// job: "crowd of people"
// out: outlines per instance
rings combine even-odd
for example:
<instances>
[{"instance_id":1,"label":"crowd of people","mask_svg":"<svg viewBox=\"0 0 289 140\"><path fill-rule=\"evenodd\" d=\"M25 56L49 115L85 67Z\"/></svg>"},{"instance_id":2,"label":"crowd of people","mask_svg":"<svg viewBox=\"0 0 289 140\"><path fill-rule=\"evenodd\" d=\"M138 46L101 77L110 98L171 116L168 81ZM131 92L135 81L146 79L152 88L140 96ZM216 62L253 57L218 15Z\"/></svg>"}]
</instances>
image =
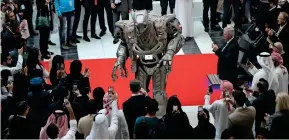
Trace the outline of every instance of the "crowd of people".
<instances>
[{"instance_id":1,"label":"crowd of people","mask_svg":"<svg viewBox=\"0 0 289 140\"><path fill-rule=\"evenodd\" d=\"M51 59L49 71L41 64L41 60L50 58L53 53L48 51L48 44L55 45L50 40L50 32L54 28L53 14L57 13L60 23L59 33L61 48L67 50L71 46L76 46L79 37L76 33L82 4L85 8L85 15L83 23L84 41L90 41L87 35L87 23L91 16L91 37L99 40L106 32L103 10L106 9L109 30L113 35L113 22L118 21L120 14L126 20L131 9L152 9L152 3L141 1L109 1L105 2L100 0L93 1L85 0L81 2L77 0L36 1L38 16L36 23L36 27L40 35L40 48L27 48L27 39L37 34L34 30L32 16L34 2L29 0L9 1L4 0L1 5L2 26L1 39L1 138L14 139L132 139L148 139L167 138L180 139L185 138L194 139L227 139L231 138L238 139L257 138L288 139L289 135L285 132L289 126L288 63L288 38L289 34L288 15L288 1L264 0L259 1L259 14L269 13L266 18L256 19L257 27L266 35L269 45L268 52L263 52L256 56L257 62L247 61L246 68L253 76L252 81L240 84L238 80L237 64L239 53L237 37L235 39L235 29L240 27L243 20L237 20L240 11L236 9L241 3L224 2L223 10L224 38L226 42L222 47L213 43L212 49L218 57L218 74L221 81L221 98L210 104L211 90L204 94L204 105L198 107L198 124L195 128L191 126L187 115L182 109L181 103L176 94L167 100L166 115L162 116L155 116L158 110L158 102L154 99L150 98L137 79L130 82L131 97L122 104L122 111L118 108L118 95L112 86L106 91L101 87L91 88L89 80L90 74L89 67L82 71L82 62L76 59L70 63L68 74L65 70L64 58L57 54ZM218 14L214 12L216 1L204 1L206 11L209 2L215 2L211 6L211 30L217 29ZM229 22L229 10L231 6L234 8L235 28L230 26L226 27ZM94 31L97 14L99 18L101 31L99 37ZM205 31L209 30L209 20L204 18ZM215 122L210 124L210 112L213 116ZM171 13L174 6L174 0L170 1ZM162 9L169 1L162 0ZM242 5L246 5L247 1L241 1ZM162 15L167 14L163 8Z\"/></svg>"}]
</instances>

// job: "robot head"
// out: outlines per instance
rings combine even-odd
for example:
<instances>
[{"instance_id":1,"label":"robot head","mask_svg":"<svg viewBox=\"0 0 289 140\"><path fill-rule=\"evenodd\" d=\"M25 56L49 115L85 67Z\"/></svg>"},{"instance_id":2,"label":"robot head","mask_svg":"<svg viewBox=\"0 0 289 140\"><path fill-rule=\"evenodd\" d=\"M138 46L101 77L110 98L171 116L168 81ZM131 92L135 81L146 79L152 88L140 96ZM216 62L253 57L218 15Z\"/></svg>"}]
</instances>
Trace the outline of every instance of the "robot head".
<instances>
[{"instance_id":1,"label":"robot head","mask_svg":"<svg viewBox=\"0 0 289 140\"><path fill-rule=\"evenodd\" d=\"M132 17L134 22L135 28L137 32L138 33L140 34L144 32L148 27L148 11L146 10L137 10L139 11L135 11L133 16Z\"/></svg>"}]
</instances>

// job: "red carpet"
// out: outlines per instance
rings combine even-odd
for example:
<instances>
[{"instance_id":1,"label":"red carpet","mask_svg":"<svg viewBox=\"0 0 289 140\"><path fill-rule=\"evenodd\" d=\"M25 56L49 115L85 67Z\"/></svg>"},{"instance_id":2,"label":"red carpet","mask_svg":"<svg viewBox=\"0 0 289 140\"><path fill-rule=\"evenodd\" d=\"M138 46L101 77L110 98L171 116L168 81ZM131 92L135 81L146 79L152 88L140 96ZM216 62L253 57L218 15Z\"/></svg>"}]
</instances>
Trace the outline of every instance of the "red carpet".
<instances>
[{"instance_id":1,"label":"red carpet","mask_svg":"<svg viewBox=\"0 0 289 140\"><path fill-rule=\"evenodd\" d=\"M217 56L211 54L204 54L200 55L181 55L175 56L173 61L172 72L169 76L167 83L167 92L169 96L173 95L177 95L181 102L183 106L200 105L204 104L204 96L206 93L208 87L208 83L207 74L212 74L216 73ZM114 63L116 59L96 59L92 60L82 60L83 68L84 70L87 66L90 71L90 80L92 91L95 87L100 86L107 90L108 86L112 85L115 89L119 96L119 104L121 108L121 104L128 99L131 95L129 88L129 81L134 78L134 74L130 72L130 59L127 64L128 74L128 78L119 77L119 79L114 83L112 82L111 75ZM219 98L219 94L212 94L212 101ZM65 64L67 70L69 70L69 66L71 61L66 61ZM45 63L45 65L47 69L49 64ZM152 89L152 86L149 87Z\"/></svg>"}]
</instances>

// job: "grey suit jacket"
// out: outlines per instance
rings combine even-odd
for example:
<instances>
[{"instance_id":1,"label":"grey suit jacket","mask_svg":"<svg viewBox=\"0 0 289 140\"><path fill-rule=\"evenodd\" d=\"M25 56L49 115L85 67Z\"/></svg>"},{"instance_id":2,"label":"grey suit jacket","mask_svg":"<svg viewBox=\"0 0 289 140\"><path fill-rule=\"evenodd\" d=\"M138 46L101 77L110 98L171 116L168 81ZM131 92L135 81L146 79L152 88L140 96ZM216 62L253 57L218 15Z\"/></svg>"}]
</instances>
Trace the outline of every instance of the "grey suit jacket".
<instances>
[{"instance_id":1,"label":"grey suit jacket","mask_svg":"<svg viewBox=\"0 0 289 140\"><path fill-rule=\"evenodd\" d=\"M251 107L239 108L238 108L232 113L228 116L229 121L228 122L228 129L233 128L238 131L238 135L241 136L246 139L254 139L253 130L252 128L253 126L256 114L256 111L254 107L250 106Z\"/></svg>"},{"instance_id":2,"label":"grey suit jacket","mask_svg":"<svg viewBox=\"0 0 289 140\"><path fill-rule=\"evenodd\" d=\"M121 0L121 3L120 4L116 4L116 11L119 12L127 12L132 9L132 6L133 0ZM110 0L111 3L115 3L115 0Z\"/></svg>"}]
</instances>

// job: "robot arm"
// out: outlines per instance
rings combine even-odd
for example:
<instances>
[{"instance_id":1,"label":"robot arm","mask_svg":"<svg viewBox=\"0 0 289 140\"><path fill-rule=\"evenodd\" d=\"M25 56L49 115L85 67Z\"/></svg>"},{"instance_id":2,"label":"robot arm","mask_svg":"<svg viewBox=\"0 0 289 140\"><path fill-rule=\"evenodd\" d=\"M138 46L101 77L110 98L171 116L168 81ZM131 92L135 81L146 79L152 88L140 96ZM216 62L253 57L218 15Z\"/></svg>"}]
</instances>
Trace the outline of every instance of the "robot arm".
<instances>
[{"instance_id":1,"label":"robot arm","mask_svg":"<svg viewBox=\"0 0 289 140\"><path fill-rule=\"evenodd\" d=\"M115 35L115 39L117 39L117 42L113 44L116 44L120 38L122 40L117 50L117 54L116 52L117 57L117 61L116 61L113 69L112 76L113 81L117 81L116 80L118 77L116 73L117 69L121 70L120 71L120 75L123 77L127 77L127 71L125 65L125 63L129 55L127 45L125 41L125 40L122 35L121 28L116 26L115 32L114 37Z\"/></svg>"},{"instance_id":2,"label":"robot arm","mask_svg":"<svg viewBox=\"0 0 289 140\"><path fill-rule=\"evenodd\" d=\"M168 33L171 38L172 38L168 44L167 49L167 53L171 54L172 55L176 54L181 48L184 44L185 42L184 37L182 35L182 30L179 20L175 18L174 20L173 18L173 20L169 22Z\"/></svg>"},{"instance_id":3,"label":"robot arm","mask_svg":"<svg viewBox=\"0 0 289 140\"><path fill-rule=\"evenodd\" d=\"M158 67L162 65L165 66L166 69L169 73L171 70L172 60L174 55L180 50L184 43L184 37L181 35L182 31L181 26L178 20L179 19L174 18L168 22L168 38L172 38L169 42L164 56L163 57L159 62L158 65Z\"/></svg>"}]
</instances>

